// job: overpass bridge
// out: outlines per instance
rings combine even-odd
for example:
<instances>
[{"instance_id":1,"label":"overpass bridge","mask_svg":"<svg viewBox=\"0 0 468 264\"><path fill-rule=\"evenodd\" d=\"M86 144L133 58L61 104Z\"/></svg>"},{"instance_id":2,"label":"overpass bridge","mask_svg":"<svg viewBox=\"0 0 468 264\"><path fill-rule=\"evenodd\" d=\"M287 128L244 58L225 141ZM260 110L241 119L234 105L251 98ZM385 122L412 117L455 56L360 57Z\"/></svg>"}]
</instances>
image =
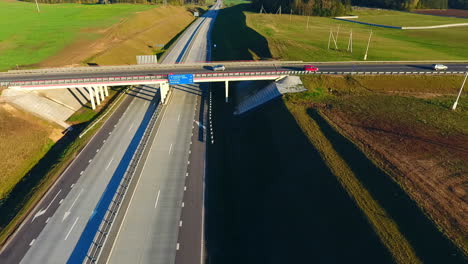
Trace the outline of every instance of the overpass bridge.
<instances>
[{"instance_id":1,"label":"overpass bridge","mask_svg":"<svg viewBox=\"0 0 468 264\"><path fill-rule=\"evenodd\" d=\"M431 63L427 61L407 62L372 62L368 63L358 62L340 62L334 63L291 61L245 61L241 62L224 62L227 71L215 72L210 69L215 63L172 64L154 65L109 66L97 67L62 68L33 70L13 71L0 74L0 86L6 86L12 89L31 90L78 88L85 87L88 91L89 97L93 110L108 94L108 86L159 84L161 88L161 98L163 103L169 90L169 84L168 75L175 74L192 74L194 83L213 82L225 82L226 98L228 94L229 82L236 81L277 80L292 75L329 74L431 74L464 74L468 67L468 63L464 61L450 61L449 71L434 71L431 67ZM305 64L313 64L319 66L319 71L314 72L302 70Z\"/></svg>"}]
</instances>

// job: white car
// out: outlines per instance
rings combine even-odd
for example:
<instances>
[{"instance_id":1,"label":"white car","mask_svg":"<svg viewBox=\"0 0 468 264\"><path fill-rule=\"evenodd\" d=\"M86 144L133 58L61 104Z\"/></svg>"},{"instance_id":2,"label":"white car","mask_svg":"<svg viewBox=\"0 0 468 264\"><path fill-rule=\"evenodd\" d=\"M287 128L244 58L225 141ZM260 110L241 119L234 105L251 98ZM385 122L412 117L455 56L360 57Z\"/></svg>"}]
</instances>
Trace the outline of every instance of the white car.
<instances>
[{"instance_id":1,"label":"white car","mask_svg":"<svg viewBox=\"0 0 468 264\"><path fill-rule=\"evenodd\" d=\"M216 66L212 66L212 70L215 71L225 71L225 66L223 65L214 65Z\"/></svg>"},{"instance_id":2,"label":"white car","mask_svg":"<svg viewBox=\"0 0 468 264\"><path fill-rule=\"evenodd\" d=\"M437 71L440 70L446 70L449 68L445 65L441 64L434 64L433 63L432 68Z\"/></svg>"}]
</instances>

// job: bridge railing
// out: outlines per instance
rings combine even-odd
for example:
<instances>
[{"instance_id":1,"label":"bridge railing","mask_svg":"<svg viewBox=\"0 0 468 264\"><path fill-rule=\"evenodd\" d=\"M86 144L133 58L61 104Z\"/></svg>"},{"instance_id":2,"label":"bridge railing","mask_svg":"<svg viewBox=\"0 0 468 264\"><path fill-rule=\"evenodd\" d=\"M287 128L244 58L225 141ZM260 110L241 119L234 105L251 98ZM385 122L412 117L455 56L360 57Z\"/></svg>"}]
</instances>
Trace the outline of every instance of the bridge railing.
<instances>
[{"instance_id":1,"label":"bridge railing","mask_svg":"<svg viewBox=\"0 0 468 264\"><path fill-rule=\"evenodd\" d=\"M261 76L284 75L314 75L318 74L333 75L392 75L425 74L429 75L442 74L464 74L466 71L420 71L414 72L410 71L388 72L352 71L354 72L320 71L315 72L309 71L263 71L261 72L223 72L201 73L193 74L195 78L218 78L241 77L243 76L248 77ZM15 86L19 87L57 85L79 85L81 84L86 85L101 84L112 85L113 82L116 85L124 85L121 83L130 82L146 81L151 82L164 81L168 80L167 75L146 75L144 76L119 76L105 77L83 78L68 79L46 80L20 81L0 82L0 86Z\"/></svg>"}]
</instances>

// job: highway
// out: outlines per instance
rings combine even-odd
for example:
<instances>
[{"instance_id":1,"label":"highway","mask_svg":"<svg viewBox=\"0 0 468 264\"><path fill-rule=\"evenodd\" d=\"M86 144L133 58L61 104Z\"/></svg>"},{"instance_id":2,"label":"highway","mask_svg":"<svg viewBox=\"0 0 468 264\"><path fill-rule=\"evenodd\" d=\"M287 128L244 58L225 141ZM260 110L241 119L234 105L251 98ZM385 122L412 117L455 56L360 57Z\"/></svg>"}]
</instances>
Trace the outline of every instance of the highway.
<instances>
[{"instance_id":1,"label":"highway","mask_svg":"<svg viewBox=\"0 0 468 264\"><path fill-rule=\"evenodd\" d=\"M203 205L203 184L205 155L204 138L199 132L200 122L203 128L204 110L202 97L203 89L197 85L181 85L174 88L168 105L164 112L157 132L150 147L127 209L122 211L123 216L115 238L109 241L104 250L103 259L107 257L107 263L130 263L135 261L139 263L203 263L202 209ZM217 13L219 2L208 12L181 35L181 40L188 40L189 44L177 47L165 57L164 63L170 62L177 58L187 62L201 59L206 60L209 55L209 38L208 33ZM186 54L177 56L177 51L181 49Z\"/></svg>"},{"instance_id":2,"label":"highway","mask_svg":"<svg viewBox=\"0 0 468 264\"><path fill-rule=\"evenodd\" d=\"M267 62L259 64L254 62L226 62L226 73L247 72L295 71L302 71L305 64L314 64L319 68L319 72L419 72L433 72L432 63L405 63L401 62L389 63L366 63L364 64L352 62L346 63L317 63L305 62L289 63L277 61L272 63ZM186 65L182 64L178 65L159 65L156 67L127 67L115 69L105 68L94 71L76 72L65 72L61 73L57 72L41 73L20 73L16 74L8 73L0 73L0 82L32 81L39 80L57 80L87 78L112 77L143 76L149 76L173 74L185 74L214 73L208 66L208 63L196 64ZM456 71L458 72L467 71L468 63L445 63L448 67L448 71ZM199 59L199 53L188 52L187 59ZM198 43L197 39L193 43ZM205 44L201 41L200 45Z\"/></svg>"},{"instance_id":3,"label":"highway","mask_svg":"<svg viewBox=\"0 0 468 264\"><path fill-rule=\"evenodd\" d=\"M138 134L146 128L149 115L155 111L157 88L148 86L133 89L90 142L38 204L14 235L3 248L0 254L0 263L81 263L80 260L70 258L78 249L88 246L80 244L103 196L107 194L108 184L121 178L125 171L134 150L132 146L139 142ZM145 182L145 187L159 186L157 202L151 197L151 207L160 210L153 219L142 220L149 209L145 195L152 196L156 194L155 189L144 192L137 191L133 199L142 203L131 203L128 210L144 210L133 227L152 228L152 232L145 232L145 236L156 237L158 242L147 244L159 247L158 257L162 263L174 262L182 212L181 202L185 193L198 200L193 202L199 207L192 207L184 215L187 227L193 217L194 230L189 232L198 234L198 244L194 244L194 248L185 247L177 253L181 256L194 256L201 261L202 247L202 182L204 171L204 142L198 140L198 132L195 128L194 118L200 107L201 89L197 86L190 87L186 86L175 89L160 121L149 152L140 175L133 176L140 182ZM206 57L208 48L198 38L207 38L206 34L194 34L194 30L209 27L216 14L215 9L192 24L178 40L164 61L170 63L195 57ZM188 190L185 181L188 170L199 179ZM127 236L118 236L115 246L128 243ZM128 253L131 259L137 254L139 258L148 251L137 251ZM189 157L199 155L193 165L188 169ZM123 222L122 229L127 230L130 217ZM190 155L190 147L196 145L198 150ZM195 137L194 144L190 144L191 137ZM153 226L155 220L159 225ZM156 263L152 260L146 259L151 263ZM160 237L161 231L166 234ZM166 146L169 141L173 145Z\"/></svg>"}]
</instances>

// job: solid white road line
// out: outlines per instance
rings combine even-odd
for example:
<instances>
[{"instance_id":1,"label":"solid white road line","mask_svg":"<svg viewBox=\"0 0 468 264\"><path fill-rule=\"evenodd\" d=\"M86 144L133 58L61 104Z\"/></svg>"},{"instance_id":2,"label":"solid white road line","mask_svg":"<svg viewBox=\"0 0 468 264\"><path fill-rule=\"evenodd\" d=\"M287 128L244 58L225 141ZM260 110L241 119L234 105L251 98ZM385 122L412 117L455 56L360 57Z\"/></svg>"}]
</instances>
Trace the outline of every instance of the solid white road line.
<instances>
[{"instance_id":1,"label":"solid white road line","mask_svg":"<svg viewBox=\"0 0 468 264\"><path fill-rule=\"evenodd\" d=\"M158 190L158 192L155 203L154 208L156 208L158 203L160 194L160 190Z\"/></svg>"},{"instance_id":2,"label":"solid white road line","mask_svg":"<svg viewBox=\"0 0 468 264\"><path fill-rule=\"evenodd\" d=\"M66 211L62 220L62 222L66 219L71 212L71 210L74 206L82 192L83 192L83 188L82 188L77 196L68 210Z\"/></svg>"},{"instance_id":3,"label":"solid white road line","mask_svg":"<svg viewBox=\"0 0 468 264\"><path fill-rule=\"evenodd\" d=\"M114 159L114 157L112 157L105 169L106 171L108 169Z\"/></svg>"},{"instance_id":4,"label":"solid white road line","mask_svg":"<svg viewBox=\"0 0 468 264\"><path fill-rule=\"evenodd\" d=\"M36 239L34 239L30 242L29 246L32 246L34 243Z\"/></svg>"},{"instance_id":5,"label":"solid white road line","mask_svg":"<svg viewBox=\"0 0 468 264\"><path fill-rule=\"evenodd\" d=\"M75 221L67 234L64 240L67 240L68 237L76 224L79 218L78 216Z\"/></svg>"}]
</instances>

